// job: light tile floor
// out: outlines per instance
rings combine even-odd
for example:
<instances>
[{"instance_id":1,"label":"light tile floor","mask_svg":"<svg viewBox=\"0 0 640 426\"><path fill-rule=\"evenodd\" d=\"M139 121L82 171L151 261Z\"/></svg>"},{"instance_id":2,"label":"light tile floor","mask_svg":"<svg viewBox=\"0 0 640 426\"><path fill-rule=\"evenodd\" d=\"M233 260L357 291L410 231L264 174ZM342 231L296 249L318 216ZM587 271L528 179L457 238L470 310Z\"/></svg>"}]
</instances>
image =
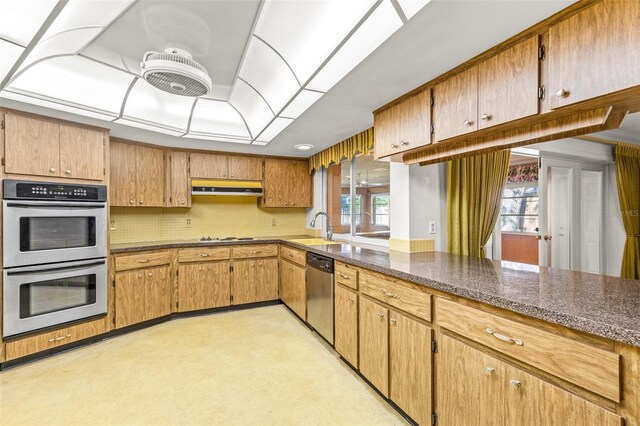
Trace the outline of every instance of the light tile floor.
<instances>
[{"instance_id":1,"label":"light tile floor","mask_svg":"<svg viewBox=\"0 0 640 426\"><path fill-rule=\"evenodd\" d=\"M389 425L407 423L309 330L282 305L179 319L0 372L0 425L16 425L340 425Z\"/></svg>"}]
</instances>

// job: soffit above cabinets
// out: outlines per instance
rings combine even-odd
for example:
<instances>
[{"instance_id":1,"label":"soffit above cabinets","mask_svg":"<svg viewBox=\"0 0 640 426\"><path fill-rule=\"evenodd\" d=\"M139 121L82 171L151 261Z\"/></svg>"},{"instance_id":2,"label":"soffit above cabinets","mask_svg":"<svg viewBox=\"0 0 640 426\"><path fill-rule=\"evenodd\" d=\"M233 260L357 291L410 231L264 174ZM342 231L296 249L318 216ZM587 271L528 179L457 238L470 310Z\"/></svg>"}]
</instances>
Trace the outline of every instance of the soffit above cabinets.
<instances>
[{"instance_id":1,"label":"soffit above cabinets","mask_svg":"<svg viewBox=\"0 0 640 426\"><path fill-rule=\"evenodd\" d=\"M2 96L105 120L175 136L246 144L267 145L281 132L398 29L429 0L404 0L406 12L389 0L340 0L294 1L272 0L171 1L93 0L43 1L37 13L30 13L22 0L9 0L3 11L0 51L6 59L0 69L4 82ZM197 99L170 94L157 90L141 78L140 61L146 51L162 51L169 47L184 49L208 70L213 80L213 88L208 95ZM63 7L56 16L49 16L56 5Z\"/></svg>"}]
</instances>

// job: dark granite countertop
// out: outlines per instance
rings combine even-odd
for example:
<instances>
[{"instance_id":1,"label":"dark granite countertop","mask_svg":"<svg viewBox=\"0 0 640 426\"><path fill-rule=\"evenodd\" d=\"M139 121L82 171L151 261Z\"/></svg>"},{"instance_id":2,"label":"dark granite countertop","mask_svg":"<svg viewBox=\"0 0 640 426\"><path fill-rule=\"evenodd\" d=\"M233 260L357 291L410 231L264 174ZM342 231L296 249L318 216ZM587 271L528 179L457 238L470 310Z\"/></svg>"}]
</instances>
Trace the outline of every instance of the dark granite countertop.
<instances>
[{"instance_id":1,"label":"dark granite countertop","mask_svg":"<svg viewBox=\"0 0 640 426\"><path fill-rule=\"evenodd\" d=\"M474 258L439 252L413 253L379 251L350 244L341 244L310 246L299 244L286 240L305 237L280 237L276 238L214 243L204 243L217 245L234 244L281 243L312 252L442 291L599 336L640 347L640 281L516 263ZM196 242L183 242L143 243L121 245L112 245L112 253L163 248L186 247L202 244Z\"/></svg>"}]
</instances>

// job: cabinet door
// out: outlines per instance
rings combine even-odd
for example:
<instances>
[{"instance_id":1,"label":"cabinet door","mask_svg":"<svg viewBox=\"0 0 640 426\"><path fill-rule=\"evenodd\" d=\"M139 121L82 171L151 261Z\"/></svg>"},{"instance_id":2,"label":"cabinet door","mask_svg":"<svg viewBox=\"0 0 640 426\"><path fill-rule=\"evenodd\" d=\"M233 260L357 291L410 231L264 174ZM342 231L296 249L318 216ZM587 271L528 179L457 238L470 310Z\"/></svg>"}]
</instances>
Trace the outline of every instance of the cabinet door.
<instances>
[{"instance_id":1,"label":"cabinet door","mask_svg":"<svg viewBox=\"0 0 640 426\"><path fill-rule=\"evenodd\" d=\"M401 130L401 124L399 120L397 106L394 106L374 115L374 141L375 147L374 151L376 160L399 152L400 148L399 142Z\"/></svg>"},{"instance_id":2,"label":"cabinet door","mask_svg":"<svg viewBox=\"0 0 640 426\"><path fill-rule=\"evenodd\" d=\"M244 260L234 260L233 283L233 301L235 305L255 302L256 296L257 279L256 272L256 261L253 259L248 259Z\"/></svg>"},{"instance_id":3,"label":"cabinet door","mask_svg":"<svg viewBox=\"0 0 640 426\"><path fill-rule=\"evenodd\" d=\"M623 419L617 415L581 398L510 365L505 366L505 399L504 406L507 425L533 426L538 425L587 425L620 426Z\"/></svg>"},{"instance_id":4,"label":"cabinet door","mask_svg":"<svg viewBox=\"0 0 640 426\"><path fill-rule=\"evenodd\" d=\"M207 308L211 308L225 306L229 306L231 293L230 282L230 262L226 261L227 262L210 262L205 264L206 268L205 299Z\"/></svg>"},{"instance_id":5,"label":"cabinet door","mask_svg":"<svg viewBox=\"0 0 640 426\"><path fill-rule=\"evenodd\" d=\"M478 72L477 65L444 81L436 86L434 90L435 97L434 112L434 118L435 140L436 142L475 131L477 127L476 116L477 118L477 96Z\"/></svg>"},{"instance_id":6,"label":"cabinet door","mask_svg":"<svg viewBox=\"0 0 640 426\"><path fill-rule=\"evenodd\" d=\"M206 308L205 297L205 289L207 277L202 263L184 264L179 265L178 276L178 312L184 312Z\"/></svg>"},{"instance_id":7,"label":"cabinet door","mask_svg":"<svg viewBox=\"0 0 640 426\"><path fill-rule=\"evenodd\" d=\"M311 198L312 186L311 176L309 173L309 165L308 161L302 161L294 160L289 162L288 167L286 193L285 206L292 207L312 207L312 202Z\"/></svg>"},{"instance_id":8,"label":"cabinet door","mask_svg":"<svg viewBox=\"0 0 640 426\"><path fill-rule=\"evenodd\" d=\"M132 270L132 271L116 273L115 282L115 306L116 328L125 327L146 320L145 303L145 278L144 271L140 270Z\"/></svg>"},{"instance_id":9,"label":"cabinet door","mask_svg":"<svg viewBox=\"0 0 640 426\"><path fill-rule=\"evenodd\" d=\"M264 207L285 207L288 195L288 187L291 183L289 181L288 164L288 160L275 159L265 158L263 192L264 190L263 203Z\"/></svg>"},{"instance_id":10,"label":"cabinet door","mask_svg":"<svg viewBox=\"0 0 640 426\"><path fill-rule=\"evenodd\" d=\"M122 143L110 142L110 181L109 185L110 197L110 206L132 206L137 205L136 168L136 146Z\"/></svg>"},{"instance_id":11,"label":"cabinet door","mask_svg":"<svg viewBox=\"0 0 640 426\"><path fill-rule=\"evenodd\" d=\"M161 317L170 314L171 308L171 283L169 271L169 267L163 267L144 269L145 279L145 320Z\"/></svg>"},{"instance_id":12,"label":"cabinet door","mask_svg":"<svg viewBox=\"0 0 640 426\"><path fill-rule=\"evenodd\" d=\"M431 94L430 90L426 90L405 100L396 106L398 119L401 125L400 130L400 137L398 141L400 151L405 151L429 144L431 141Z\"/></svg>"},{"instance_id":13,"label":"cabinet door","mask_svg":"<svg viewBox=\"0 0 640 426\"><path fill-rule=\"evenodd\" d=\"M640 2L633 0L605 0L551 27L549 31L549 47L548 51L549 71L549 92L552 108L557 108L617 91L630 87L640 85L640 48Z\"/></svg>"},{"instance_id":14,"label":"cabinet door","mask_svg":"<svg viewBox=\"0 0 640 426\"><path fill-rule=\"evenodd\" d=\"M283 261L281 271L282 276L281 281L281 289L280 293L282 301L301 318L306 321L306 280L305 269L292 263L287 261Z\"/></svg>"},{"instance_id":15,"label":"cabinet door","mask_svg":"<svg viewBox=\"0 0 640 426\"><path fill-rule=\"evenodd\" d=\"M60 176L73 178L93 180L102 180L104 177L104 132L84 128L60 125Z\"/></svg>"},{"instance_id":16,"label":"cabinet door","mask_svg":"<svg viewBox=\"0 0 640 426\"><path fill-rule=\"evenodd\" d=\"M438 409L438 424L445 425L459 425L498 426L504 424L504 396L503 385L505 378L505 368L502 362L446 335L439 335L438 342L438 351L436 355L436 373L437 377L436 398Z\"/></svg>"},{"instance_id":17,"label":"cabinet door","mask_svg":"<svg viewBox=\"0 0 640 426\"><path fill-rule=\"evenodd\" d=\"M390 366L389 389L389 397L405 412L420 425L429 425L432 411L431 406L431 380L432 376L431 341L431 329L425 325L396 312L390 311L389 344L390 351L389 360Z\"/></svg>"},{"instance_id":18,"label":"cabinet door","mask_svg":"<svg viewBox=\"0 0 640 426\"><path fill-rule=\"evenodd\" d=\"M536 35L502 52L479 64L478 69L478 128L481 129L537 114L538 110L538 98L537 94L539 74L538 45L538 36Z\"/></svg>"},{"instance_id":19,"label":"cabinet door","mask_svg":"<svg viewBox=\"0 0 640 426\"><path fill-rule=\"evenodd\" d=\"M275 257L268 259L259 259L256 263L256 274L257 278L255 300L256 302L274 300L278 299L279 296L278 291L278 261Z\"/></svg>"},{"instance_id":20,"label":"cabinet door","mask_svg":"<svg viewBox=\"0 0 640 426\"><path fill-rule=\"evenodd\" d=\"M229 171L228 156L220 154L190 153L190 164L191 178L212 179L227 179L229 175Z\"/></svg>"},{"instance_id":21,"label":"cabinet door","mask_svg":"<svg viewBox=\"0 0 640 426\"><path fill-rule=\"evenodd\" d=\"M258 157L233 156L229 156L229 179L239 180L262 181L262 165L263 159Z\"/></svg>"},{"instance_id":22,"label":"cabinet door","mask_svg":"<svg viewBox=\"0 0 640 426\"><path fill-rule=\"evenodd\" d=\"M191 207L191 180L189 174L189 154L186 152L174 151L170 153L170 176L168 177L170 180L170 205L173 207Z\"/></svg>"},{"instance_id":23,"label":"cabinet door","mask_svg":"<svg viewBox=\"0 0 640 426\"><path fill-rule=\"evenodd\" d=\"M59 176L60 126L56 123L14 114L5 113L5 173L9 173L44 176Z\"/></svg>"},{"instance_id":24,"label":"cabinet door","mask_svg":"<svg viewBox=\"0 0 640 426\"><path fill-rule=\"evenodd\" d=\"M360 359L359 365L360 371L385 397L389 397L389 354L388 337L389 333L388 326L388 310L380 305L360 296L359 337Z\"/></svg>"},{"instance_id":25,"label":"cabinet door","mask_svg":"<svg viewBox=\"0 0 640 426\"><path fill-rule=\"evenodd\" d=\"M346 289L340 285L335 285L335 350L339 353L352 365L357 368L358 366L358 298L356 293Z\"/></svg>"},{"instance_id":26,"label":"cabinet door","mask_svg":"<svg viewBox=\"0 0 640 426\"><path fill-rule=\"evenodd\" d=\"M149 207L164 207L165 180L164 151L159 149L137 146L136 149L136 172L137 198L138 206Z\"/></svg>"}]
</instances>

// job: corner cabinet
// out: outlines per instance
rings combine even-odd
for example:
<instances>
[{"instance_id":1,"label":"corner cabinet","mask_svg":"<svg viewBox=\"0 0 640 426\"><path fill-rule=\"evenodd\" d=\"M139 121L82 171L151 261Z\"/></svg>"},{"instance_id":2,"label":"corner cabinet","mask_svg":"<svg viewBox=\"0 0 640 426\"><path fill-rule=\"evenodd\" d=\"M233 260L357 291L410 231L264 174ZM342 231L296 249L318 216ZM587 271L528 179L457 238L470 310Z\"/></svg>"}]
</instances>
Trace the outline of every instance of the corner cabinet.
<instances>
[{"instance_id":1,"label":"corner cabinet","mask_svg":"<svg viewBox=\"0 0 640 426\"><path fill-rule=\"evenodd\" d=\"M165 207L165 173L164 150L114 141L110 147L111 158L110 165L110 206Z\"/></svg>"},{"instance_id":2,"label":"corner cabinet","mask_svg":"<svg viewBox=\"0 0 640 426\"><path fill-rule=\"evenodd\" d=\"M286 207L305 208L312 207L312 180L309 170L309 165L308 160L291 160L266 158L264 164L264 176L262 206L267 208L274 207Z\"/></svg>"}]
</instances>

